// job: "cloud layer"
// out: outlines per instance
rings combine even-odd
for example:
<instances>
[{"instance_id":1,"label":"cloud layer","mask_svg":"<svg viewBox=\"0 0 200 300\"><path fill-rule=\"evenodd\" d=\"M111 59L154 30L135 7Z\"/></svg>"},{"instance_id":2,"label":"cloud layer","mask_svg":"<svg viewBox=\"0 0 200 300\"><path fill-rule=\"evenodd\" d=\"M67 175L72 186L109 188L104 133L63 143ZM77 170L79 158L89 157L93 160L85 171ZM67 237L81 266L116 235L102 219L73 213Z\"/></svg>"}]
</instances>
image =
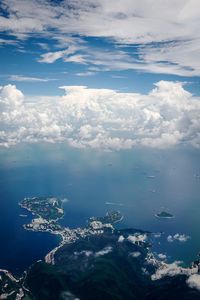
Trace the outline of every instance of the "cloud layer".
<instances>
[{"instance_id":1,"label":"cloud layer","mask_svg":"<svg viewBox=\"0 0 200 300\"><path fill-rule=\"evenodd\" d=\"M67 142L70 146L80 148L88 148L106 150L111 150L130 149L136 147L150 147L162 149L175 146L180 144L184 144L200 148L200 124L199 120L200 110L200 99L194 96L185 90L182 84L178 82L173 82L159 81L155 86L147 95L132 93L121 93L113 90L105 89L91 89L84 86L67 86L61 87L65 92L65 96L42 97L36 96L32 97L24 96L22 92L13 85L8 85L0 88L0 138L1 146L11 146L23 142L50 142L54 143L61 142Z\"/></svg>"},{"instance_id":2,"label":"cloud layer","mask_svg":"<svg viewBox=\"0 0 200 300\"><path fill-rule=\"evenodd\" d=\"M113 71L113 67L118 70L133 69L158 73L173 74L187 76L200 76L200 16L198 0L173 0L173 6L171 0L137 0L133 1L127 0L110 1L102 0L65 0L56 2L36 0L2 0L0 5L4 13L0 17L0 31L5 32L11 36L15 36L22 41L30 37L51 39L56 40L56 47L61 49L43 53L40 58L40 62L52 63L56 60L61 58L66 62L71 62L92 65ZM101 58L102 49L95 49L84 41L85 37L94 37L106 39L109 43L114 45L113 50L103 51ZM12 44L16 41L10 38L1 40L2 44ZM37 43L45 50L45 43L42 47L41 40ZM135 45L132 49L125 47ZM116 60L113 66L112 60ZM123 46L123 50L118 49Z\"/></svg>"}]
</instances>

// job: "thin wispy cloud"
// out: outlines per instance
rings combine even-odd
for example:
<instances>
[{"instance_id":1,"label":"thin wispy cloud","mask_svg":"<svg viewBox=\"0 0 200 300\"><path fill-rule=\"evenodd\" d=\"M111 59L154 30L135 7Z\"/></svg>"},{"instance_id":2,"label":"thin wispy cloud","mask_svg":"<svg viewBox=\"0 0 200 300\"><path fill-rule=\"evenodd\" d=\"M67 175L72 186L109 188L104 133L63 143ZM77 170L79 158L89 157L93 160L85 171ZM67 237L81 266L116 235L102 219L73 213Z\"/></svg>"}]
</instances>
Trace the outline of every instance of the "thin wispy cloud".
<instances>
[{"instance_id":1,"label":"thin wispy cloud","mask_svg":"<svg viewBox=\"0 0 200 300\"><path fill-rule=\"evenodd\" d=\"M0 38L0 48L1 46L10 45L18 45L18 42L16 40L10 39L4 39Z\"/></svg>"},{"instance_id":2,"label":"thin wispy cloud","mask_svg":"<svg viewBox=\"0 0 200 300\"><path fill-rule=\"evenodd\" d=\"M20 75L11 75L7 78L11 81L22 82L48 82L53 80L57 80L56 79L46 78L36 77L32 77Z\"/></svg>"},{"instance_id":3,"label":"thin wispy cloud","mask_svg":"<svg viewBox=\"0 0 200 300\"><path fill-rule=\"evenodd\" d=\"M96 74L95 72L89 71L84 71L86 72L82 72L76 73L76 76L84 77L87 76L92 76Z\"/></svg>"}]
</instances>

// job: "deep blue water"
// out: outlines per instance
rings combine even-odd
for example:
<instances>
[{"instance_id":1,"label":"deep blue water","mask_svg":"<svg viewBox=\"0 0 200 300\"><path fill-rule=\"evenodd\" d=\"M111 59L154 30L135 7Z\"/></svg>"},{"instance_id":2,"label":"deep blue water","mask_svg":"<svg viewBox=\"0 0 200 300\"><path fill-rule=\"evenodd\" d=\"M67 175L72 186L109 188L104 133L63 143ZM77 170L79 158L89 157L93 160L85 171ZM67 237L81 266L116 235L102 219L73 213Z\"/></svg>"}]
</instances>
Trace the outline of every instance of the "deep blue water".
<instances>
[{"instance_id":1,"label":"deep blue water","mask_svg":"<svg viewBox=\"0 0 200 300\"><path fill-rule=\"evenodd\" d=\"M46 253L58 244L59 238L49 234L26 231L22 228L23 223L31 219L30 213L26 219L18 215L27 213L18 206L18 202L26 196L63 196L68 198L69 202L65 204L65 216L61 223L71 227L84 226L88 217L95 215L104 215L108 210L119 209L124 215L124 221L117 226L124 227L131 227L148 230L155 232L161 231L165 233L161 239L162 243L156 245L156 251L167 254L172 260L177 259L188 263L195 259L200 249L200 238L199 234L200 222L200 179L195 178L194 174L200 174L200 155L197 150L185 149L180 149L156 151L144 149L111 153L103 153L85 150L68 149L66 145L23 145L7 149L0 149L0 239L1 243L0 252L0 268L6 268L15 273L20 273L35 261L44 257ZM176 242L170 243L166 241L166 235L176 233L191 235L191 239L185 243ZM155 218L154 214L158 212L163 208L167 209L175 215L174 219L167 220ZM107 205L106 202L113 202L117 205ZM156 176L149 179L148 176Z\"/></svg>"}]
</instances>

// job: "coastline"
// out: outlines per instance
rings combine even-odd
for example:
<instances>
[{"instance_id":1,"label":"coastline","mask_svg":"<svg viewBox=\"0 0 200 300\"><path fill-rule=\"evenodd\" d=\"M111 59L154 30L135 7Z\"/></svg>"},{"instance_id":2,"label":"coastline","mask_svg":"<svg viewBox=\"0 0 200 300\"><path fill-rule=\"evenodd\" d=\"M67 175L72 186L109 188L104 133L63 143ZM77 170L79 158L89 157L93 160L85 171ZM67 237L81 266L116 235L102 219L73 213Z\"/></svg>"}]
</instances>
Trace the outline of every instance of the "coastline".
<instances>
[{"instance_id":1,"label":"coastline","mask_svg":"<svg viewBox=\"0 0 200 300\"><path fill-rule=\"evenodd\" d=\"M171 264L164 260L158 258L151 249L150 232L133 229L118 230L113 227L113 224L117 223L123 220L124 216L119 211L107 212L104 217L91 217L85 227L81 228L80 227L72 229L67 227L63 227L57 223L64 215L64 211L61 217L50 219L51 215L55 216L54 212L52 213L52 207L48 206L52 202L50 198L46 198L47 207L44 204L44 198L41 207L36 205L39 203L34 203L34 199L38 198L34 198L27 203L33 205L29 207L19 202L19 205L32 213L33 217L30 224L23 224L23 229L38 232L47 232L61 237L61 238L57 246L48 252L43 259L45 263L53 265L57 264L57 257L54 256L62 246L72 243L82 238L97 235L102 235L103 239L108 234L118 234L118 238L116 241L120 243L124 241L147 250L145 260L147 264L151 266L155 270L150 274L150 279L153 281L160 279L168 274L168 269L170 272L172 266L176 269L179 275L183 275L188 277L194 274L198 274L200 266L200 261L195 261L190 267L186 268L179 266L180 262L175 262ZM0 269L1 272L10 280L10 284L14 286L5 296L8 296L16 294L16 299L18 300L22 299L31 293L25 285L28 272L26 270L20 278L15 278L8 270ZM46 219L44 213L48 207L50 209L48 214ZM175 216L170 216L162 217L154 215L159 218L172 218ZM96 253L107 253L104 247L103 250ZM35 206L37 213L33 210ZM62 205L62 201L58 203ZM41 210L41 214L37 212ZM59 213L59 206L58 211Z\"/></svg>"}]
</instances>

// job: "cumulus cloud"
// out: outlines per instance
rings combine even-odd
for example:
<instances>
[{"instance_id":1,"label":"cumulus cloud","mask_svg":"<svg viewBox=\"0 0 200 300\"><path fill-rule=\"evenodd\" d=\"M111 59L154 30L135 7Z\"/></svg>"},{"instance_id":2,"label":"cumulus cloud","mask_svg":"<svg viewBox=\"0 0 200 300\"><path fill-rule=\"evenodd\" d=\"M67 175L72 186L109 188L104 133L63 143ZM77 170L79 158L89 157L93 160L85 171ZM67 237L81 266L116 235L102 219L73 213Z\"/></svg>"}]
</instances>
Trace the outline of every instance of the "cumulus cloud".
<instances>
[{"instance_id":1,"label":"cumulus cloud","mask_svg":"<svg viewBox=\"0 0 200 300\"><path fill-rule=\"evenodd\" d=\"M134 244L142 243L146 241L147 239L147 234L135 234L133 235L129 235L127 238L128 241Z\"/></svg>"},{"instance_id":2,"label":"cumulus cloud","mask_svg":"<svg viewBox=\"0 0 200 300\"><path fill-rule=\"evenodd\" d=\"M101 0L66 0L54 2L48 1L33 0L29 1L23 0L2 0L0 5L6 16L0 15L0 30L18 38L22 40L26 39L32 36L39 37L57 39L62 47L72 43L73 36L107 38L107 41L115 46L112 52L117 58L120 54L116 47L123 47L124 51L121 62L118 59L115 64L115 68L119 69L134 69L158 73L163 73L189 76L200 75L200 38L199 27L200 14L198 8L199 4L199 0L175 0L172 5L171 0L162 1L152 0L136 1L125 0L111 1ZM40 59L41 62L51 63L64 56L66 62L85 63L87 52L70 55L68 48L53 52L44 53ZM100 57L101 51L94 53L94 63L100 64L101 60ZM107 60L105 67L112 68L112 55L109 55L111 61ZM125 46L138 45L132 51L128 51ZM130 57L125 53L132 53Z\"/></svg>"},{"instance_id":3,"label":"cumulus cloud","mask_svg":"<svg viewBox=\"0 0 200 300\"><path fill-rule=\"evenodd\" d=\"M151 279L154 280L158 280L166 276L172 277L175 276L180 275L184 275L189 276L197 273L198 271L198 267L190 268L184 268L180 266L180 262L174 262L170 264L165 264L167 263L162 262L159 267L156 271L156 273L151 276Z\"/></svg>"},{"instance_id":4,"label":"cumulus cloud","mask_svg":"<svg viewBox=\"0 0 200 300\"><path fill-rule=\"evenodd\" d=\"M60 142L67 142L71 147L107 150L113 150L130 149L136 147L151 147L161 149L178 145L184 144L199 148L200 146L200 125L199 121L200 107L200 101L198 97L194 96L185 90L182 83L178 82L171 82L161 81L155 84L155 88L146 95L133 93L122 93L109 89L91 89L84 86L67 86L61 87L65 92L64 96L41 97L37 96L32 97L24 96L22 92L13 85L8 85L0 88L0 123L1 127L0 138L0 144L3 146L10 146L22 142L49 142L53 143Z\"/></svg>"},{"instance_id":5,"label":"cumulus cloud","mask_svg":"<svg viewBox=\"0 0 200 300\"><path fill-rule=\"evenodd\" d=\"M168 236L167 239L168 242L172 242L176 241L183 242L189 241L187 240L190 239L190 236L184 234L180 234L178 233L172 236L173 235L170 235Z\"/></svg>"},{"instance_id":6,"label":"cumulus cloud","mask_svg":"<svg viewBox=\"0 0 200 300\"><path fill-rule=\"evenodd\" d=\"M192 275L187 279L187 283L189 286L189 287L193 288L197 288L195 289L200 290L200 275L198 274L194 274Z\"/></svg>"},{"instance_id":7,"label":"cumulus cloud","mask_svg":"<svg viewBox=\"0 0 200 300\"><path fill-rule=\"evenodd\" d=\"M121 243L125 240L124 236L122 235L120 235L118 239L118 242Z\"/></svg>"},{"instance_id":8,"label":"cumulus cloud","mask_svg":"<svg viewBox=\"0 0 200 300\"><path fill-rule=\"evenodd\" d=\"M158 257L159 259L164 260L168 257L164 254L160 253L159 252Z\"/></svg>"}]
</instances>

